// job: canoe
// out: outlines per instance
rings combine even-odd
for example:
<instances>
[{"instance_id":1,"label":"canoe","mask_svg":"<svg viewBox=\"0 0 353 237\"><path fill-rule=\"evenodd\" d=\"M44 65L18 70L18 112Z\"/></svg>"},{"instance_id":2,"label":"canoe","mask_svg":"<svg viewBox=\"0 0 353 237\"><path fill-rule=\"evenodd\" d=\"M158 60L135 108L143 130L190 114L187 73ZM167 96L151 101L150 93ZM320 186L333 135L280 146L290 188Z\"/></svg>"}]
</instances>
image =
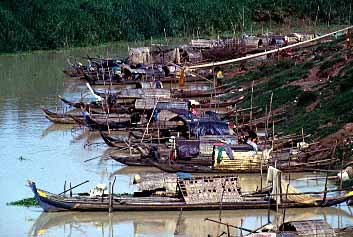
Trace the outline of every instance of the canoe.
<instances>
[{"instance_id":1,"label":"canoe","mask_svg":"<svg viewBox=\"0 0 353 237\"><path fill-rule=\"evenodd\" d=\"M58 124L74 124L85 125L85 120L82 113L72 112L61 113L53 112L51 111L46 108L43 107L41 108L46 118L52 122ZM130 120L130 115L128 114L110 114L108 118L108 120ZM107 120L106 115L104 114L92 114L92 118L96 121L102 122L106 122Z\"/></svg>"},{"instance_id":2,"label":"canoe","mask_svg":"<svg viewBox=\"0 0 353 237\"><path fill-rule=\"evenodd\" d=\"M202 97L209 97L211 96L225 94L235 89L232 87L226 88L222 86L214 89L213 88L208 90L192 90L172 89L171 92L171 96L174 98L183 98Z\"/></svg>"},{"instance_id":3,"label":"canoe","mask_svg":"<svg viewBox=\"0 0 353 237\"><path fill-rule=\"evenodd\" d=\"M145 136L143 140L140 140L143 138L129 138L131 139L120 137L114 137L105 133L101 131L100 130L100 134L105 143L110 147L128 147L129 145L134 146L134 144L147 143L165 143L169 138L170 137L165 137L158 139L157 136L153 138Z\"/></svg>"},{"instance_id":4,"label":"canoe","mask_svg":"<svg viewBox=\"0 0 353 237\"><path fill-rule=\"evenodd\" d=\"M64 103L72 107L79 108L83 107L87 109L86 110L92 112L90 113L95 113L99 114L99 113L103 114L107 112L108 112L108 108L106 104L102 105L101 103L97 102L86 103L82 102L74 102L66 99L60 96L59 95L60 100ZM128 111L128 107L132 106L134 103L134 101L126 100L122 100L124 101L114 101L114 105L109 106L109 113L127 113Z\"/></svg>"},{"instance_id":5,"label":"canoe","mask_svg":"<svg viewBox=\"0 0 353 237\"><path fill-rule=\"evenodd\" d=\"M135 125L131 123L131 119L129 118L119 118L107 119L109 118L103 119L96 119L92 117L89 115L85 115L84 120L84 125L88 127L93 130L106 131L108 131L108 129L115 130L125 130L130 127L134 126ZM73 116L71 116L76 122L80 124L81 120L79 120Z\"/></svg>"},{"instance_id":6,"label":"canoe","mask_svg":"<svg viewBox=\"0 0 353 237\"><path fill-rule=\"evenodd\" d=\"M306 195L310 193L300 193L285 182L280 179L280 172L276 172L274 180L278 180L280 187L287 187L290 193L281 191L286 188L271 188L271 193L242 193L238 183L238 177L234 176L216 176L212 177L208 176L177 178L175 185L175 194L167 195L158 195L161 189L150 190L146 190L135 192L131 195L119 195L109 191L107 195L103 188L100 193L96 193L91 190L89 193L80 193L73 195L66 196L65 194L59 195L37 188L36 183L32 181L27 182L40 206L45 212L66 211L179 211L181 208L183 211L200 210L219 210L221 204L223 210L254 209L283 208L316 207L326 207L340 204L352 198L353 194L352 192L342 196L328 197L325 198ZM113 189L112 185L109 190Z\"/></svg>"},{"instance_id":7,"label":"canoe","mask_svg":"<svg viewBox=\"0 0 353 237\"><path fill-rule=\"evenodd\" d=\"M43 107L41 107L42 110L46 118L50 121L57 124L76 124L76 121L70 116L75 116L79 117L80 115L82 118L82 115L65 113L57 113L49 111L47 108Z\"/></svg>"},{"instance_id":8,"label":"canoe","mask_svg":"<svg viewBox=\"0 0 353 237\"><path fill-rule=\"evenodd\" d=\"M111 155L110 158L125 165L130 166L153 166L153 162L155 162L161 164L168 163L172 161L166 159L154 160L150 157L143 157L140 153L140 156L136 155ZM181 159L173 161L174 164L183 164L194 165L211 166L213 162L212 163L212 159L203 158L193 158L195 159L181 160Z\"/></svg>"},{"instance_id":9,"label":"canoe","mask_svg":"<svg viewBox=\"0 0 353 237\"><path fill-rule=\"evenodd\" d=\"M284 172L309 172L322 170L326 170L329 166L330 160L325 160L317 162L289 162L288 160L284 161L272 161L263 165L255 164L243 165L239 162L235 161L226 166L222 167L223 166L216 167L212 165L189 164L187 163L182 164L174 162L165 162L163 163L155 161L151 161L150 164L164 172L175 173L179 172L198 173L229 173L227 174L236 173L255 173L266 172L267 168L272 165L276 165Z\"/></svg>"}]
</instances>

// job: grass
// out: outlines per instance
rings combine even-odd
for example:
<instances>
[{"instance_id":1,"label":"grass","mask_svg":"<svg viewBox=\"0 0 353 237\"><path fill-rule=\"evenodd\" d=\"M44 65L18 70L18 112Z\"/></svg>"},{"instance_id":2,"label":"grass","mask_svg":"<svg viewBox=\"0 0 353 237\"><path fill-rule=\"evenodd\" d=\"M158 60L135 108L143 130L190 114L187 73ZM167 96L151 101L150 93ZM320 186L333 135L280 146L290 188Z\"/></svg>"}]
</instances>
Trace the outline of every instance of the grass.
<instances>
[{"instance_id":1,"label":"grass","mask_svg":"<svg viewBox=\"0 0 353 237\"><path fill-rule=\"evenodd\" d=\"M352 58L353 54L352 50L347 50L342 47L344 38L340 38L331 42L321 44L308 49L316 54L312 58L310 52L304 62L299 61L283 59L279 62L264 64L257 67L255 71L250 72L227 81L232 85L239 86L246 85L247 89L253 80L255 84L253 98L253 105L264 108L269 105L271 93L273 93L272 109L282 108L286 109L285 119L282 123L278 124L276 130L285 134L294 133L300 133L301 129L304 128L305 133L310 133L315 138L320 139L337 131L347 123L353 122L353 108L352 104L353 98L353 60L346 62L346 58ZM319 72L316 76L319 84L319 78L323 78L326 83L323 85L312 85L312 91L304 91L302 87L290 83L306 78L313 68L318 68ZM250 103L251 97L250 93L251 89L248 89L246 95L240 106L244 108L250 107ZM327 75L333 72L332 68L336 67L337 63L341 65L336 76L327 81ZM309 112L305 107L317 101L319 102L316 108L312 108Z\"/></svg>"},{"instance_id":2,"label":"grass","mask_svg":"<svg viewBox=\"0 0 353 237\"><path fill-rule=\"evenodd\" d=\"M39 204L35 197L31 198L25 198L20 200L7 203L7 205L18 206L23 206L28 207L35 206L39 206Z\"/></svg>"}]
</instances>

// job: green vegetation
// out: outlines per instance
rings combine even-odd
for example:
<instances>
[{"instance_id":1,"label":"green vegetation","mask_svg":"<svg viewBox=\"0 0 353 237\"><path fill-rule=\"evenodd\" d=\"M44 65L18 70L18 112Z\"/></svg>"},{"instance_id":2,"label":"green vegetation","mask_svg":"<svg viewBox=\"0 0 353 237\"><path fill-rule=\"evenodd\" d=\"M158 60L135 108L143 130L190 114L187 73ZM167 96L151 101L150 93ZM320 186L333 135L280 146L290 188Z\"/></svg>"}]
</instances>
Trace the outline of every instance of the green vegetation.
<instances>
[{"instance_id":1,"label":"green vegetation","mask_svg":"<svg viewBox=\"0 0 353 237\"><path fill-rule=\"evenodd\" d=\"M13 52L90 45L119 40L148 40L152 37L159 38L166 36L175 37L197 35L215 35L221 33L230 33L264 27L271 30L274 25L299 26L304 29L307 25L328 24L347 24L353 21L349 13L351 0L306 1L302 0L257 0L225 1L201 0L192 1L178 0L171 1L157 0L143 0L139 1L121 0L104 0L100 1L78 0L67 1L63 0L52 1L42 0L6 0L0 2L0 26L2 30L0 37L0 52Z\"/></svg>"},{"instance_id":2,"label":"green vegetation","mask_svg":"<svg viewBox=\"0 0 353 237\"><path fill-rule=\"evenodd\" d=\"M39 206L39 204L35 197L31 198L27 198L16 201L11 202L7 203L7 205L20 206L30 207L31 206Z\"/></svg>"},{"instance_id":3,"label":"green vegetation","mask_svg":"<svg viewBox=\"0 0 353 237\"><path fill-rule=\"evenodd\" d=\"M285 109L285 119L276 126L276 130L285 134L298 133L304 128L305 133L313 134L315 138L321 138L331 134L343 127L347 123L353 122L353 110L352 106L353 96L353 54L352 50L343 48L343 40L342 38L333 42L323 44L320 46L315 46L305 50L309 51L305 60L295 60L282 58L279 62L275 59L270 63L258 66L254 71L250 71L243 75L228 80L229 85L237 87L243 87L247 88L246 98L242 102L240 106L244 108L250 107L250 103L251 97L250 92L251 82L254 81L253 106L262 107L264 112L266 105L268 109L272 92L273 94L272 110ZM312 57L312 51L315 51L315 58ZM325 60L317 60L321 58Z\"/></svg>"}]
</instances>

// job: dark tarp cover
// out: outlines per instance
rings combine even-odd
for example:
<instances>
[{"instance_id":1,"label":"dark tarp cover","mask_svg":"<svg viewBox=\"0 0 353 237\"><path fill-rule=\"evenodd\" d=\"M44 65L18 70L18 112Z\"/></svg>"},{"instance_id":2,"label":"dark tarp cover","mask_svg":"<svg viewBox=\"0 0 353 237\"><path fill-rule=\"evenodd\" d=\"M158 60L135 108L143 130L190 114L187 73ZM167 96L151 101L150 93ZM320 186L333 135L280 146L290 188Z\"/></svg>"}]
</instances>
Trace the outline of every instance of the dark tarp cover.
<instances>
[{"instance_id":1,"label":"dark tarp cover","mask_svg":"<svg viewBox=\"0 0 353 237\"><path fill-rule=\"evenodd\" d=\"M178 158L185 159L195 157L199 155L200 145L200 141L198 140L193 141L187 140L176 140L176 144L177 154Z\"/></svg>"},{"instance_id":2,"label":"dark tarp cover","mask_svg":"<svg viewBox=\"0 0 353 237\"><path fill-rule=\"evenodd\" d=\"M188 126L190 131L190 135L195 136L214 135L229 135L229 129L228 124L227 122L219 121L199 120L197 121L192 121L188 123Z\"/></svg>"},{"instance_id":3,"label":"dark tarp cover","mask_svg":"<svg viewBox=\"0 0 353 237\"><path fill-rule=\"evenodd\" d=\"M199 119L216 121L220 121L220 118L218 114L212 111L206 111L205 114L199 115L195 115L188 111L189 110L179 109L167 109L169 110L172 112L173 112L184 118L184 120L188 120Z\"/></svg>"}]
</instances>

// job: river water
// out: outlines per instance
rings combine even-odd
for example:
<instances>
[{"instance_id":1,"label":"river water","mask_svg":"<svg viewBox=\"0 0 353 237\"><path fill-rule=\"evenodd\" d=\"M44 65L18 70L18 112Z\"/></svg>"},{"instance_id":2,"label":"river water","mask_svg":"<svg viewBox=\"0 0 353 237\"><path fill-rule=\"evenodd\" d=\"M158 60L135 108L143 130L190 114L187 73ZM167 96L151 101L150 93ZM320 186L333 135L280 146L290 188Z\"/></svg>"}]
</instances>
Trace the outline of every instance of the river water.
<instances>
[{"instance_id":1,"label":"river water","mask_svg":"<svg viewBox=\"0 0 353 237\"><path fill-rule=\"evenodd\" d=\"M132 192L134 188L131 183L133 174L145 172L157 172L153 169L124 167L113 161L97 159L84 163L84 160L101 155L107 148L97 134L83 129L70 126L54 125L43 116L40 107L44 106L54 110L61 107L56 95L62 95L66 98L77 99L87 91L83 83L78 83L66 77L62 72L66 65L66 58L70 56L101 55L126 55L127 44L119 44L114 46L55 51L9 56L0 56L0 157L1 161L0 178L1 193L0 198L0 236L150 236L206 236L210 234L214 236L223 232L224 227L203 220L207 217L215 219L220 215L217 211L177 212L148 212L114 213L110 215L106 213L43 213L41 209L36 207L29 208L10 206L5 203L33 196L25 181L29 179L36 181L38 186L55 193L61 193L65 181L74 185L86 180L92 181L77 190L86 191L98 183L108 183L110 175L114 173L117 177L115 189L118 192ZM345 204L338 207L327 208L293 209L286 212L285 220L326 219L333 227L353 225L352 211ZM222 220L240 226L253 229L267 222L268 214L266 210L222 211ZM291 184L304 191L310 190L323 191L324 181L307 181L302 178L321 174L296 174L291 177ZM260 179L255 175L243 175L240 183L246 189L255 189ZM270 211L270 219L275 223L281 223L283 219L282 212ZM240 235L239 231L232 230L232 235ZM334 188L334 183L329 183L329 188Z\"/></svg>"}]
</instances>

